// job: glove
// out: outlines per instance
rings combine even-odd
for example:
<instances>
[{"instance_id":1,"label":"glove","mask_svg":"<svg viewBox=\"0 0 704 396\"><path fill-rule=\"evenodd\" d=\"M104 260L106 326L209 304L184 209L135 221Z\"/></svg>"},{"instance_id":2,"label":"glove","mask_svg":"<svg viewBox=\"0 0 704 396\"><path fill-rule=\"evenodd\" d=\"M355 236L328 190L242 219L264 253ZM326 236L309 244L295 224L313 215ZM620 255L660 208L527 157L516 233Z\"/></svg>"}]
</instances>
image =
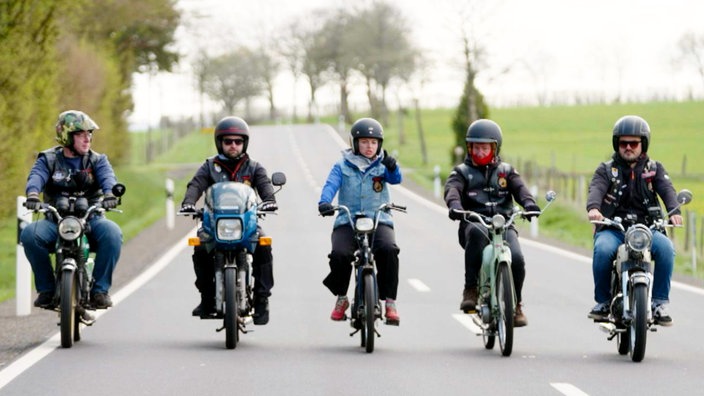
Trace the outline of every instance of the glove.
<instances>
[{"instance_id":1,"label":"glove","mask_svg":"<svg viewBox=\"0 0 704 396\"><path fill-rule=\"evenodd\" d=\"M102 203L102 207L106 209L112 209L116 208L118 204L118 200L116 196L111 193L108 193L104 195Z\"/></svg>"},{"instance_id":2,"label":"glove","mask_svg":"<svg viewBox=\"0 0 704 396\"><path fill-rule=\"evenodd\" d=\"M334 211L333 206L331 203L323 202L318 205L318 210L321 216L330 216L334 214Z\"/></svg>"},{"instance_id":3,"label":"glove","mask_svg":"<svg viewBox=\"0 0 704 396\"><path fill-rule=\"evenodd\" d=\"M196 213L196 208L194 204L187 203L183 203L181 206L180 211L182 213Z\"/></svg>"},{"instance_id":4,"label":"glove","mask_svg":"<svg viewBox=\"0 0 704 396\"><path fill-rule=\"evenodd\" d=\"M524 207L525 211L532 212L540 212L541 210L539 206L535 204L529 204ZM530 214L528 215L523 215L523 216L526 220L530 220L534 217L538 217L540 215L538 214Z\"/></svg>"},{"instance_id":5,"label":"glove","mask_svg":"<svg viewBox=\"0 0 704 396\"><path fill-rule=\"evenodd\" d=\"M39 194L36 192L31 192L27 194L27 196L26 201L24 206L29 210L36 210L40 208L41 202L39 198Z\"/></svg>"},{"instance_id":6,"label":"glove","mask_svg":"<svg viewBox=\"0 0 704 396\"><path fill-rule=\"evenodd\" d=\"M464 218L464 214L456 212L455 209L460 209L458 208L451 208L449 211L449 218L454 221L459 220L463 220Z\"/></svg>"},{"instance_id":7,"label":"glove","mask_svg":"<svg viewBox=\"0 0 704 396\"><path fill-rule=\"evenodd\" d=\"M259 206L259 210L264 211L273 212L277 210L278 208L276 202L272 201L263 201Z\"/></svg>"},{"instance_id":8,"label":"glove","mask_svg":"<svg viewBox=\"0 0 704 396\"><path fill-rule=\"evenodd\" d=\"M396 159L389 155L386 150L383 150L384 156L384 157L381 162L389 171L395 171L397 167L396 160Z\"/></svg>"}]
</instances>

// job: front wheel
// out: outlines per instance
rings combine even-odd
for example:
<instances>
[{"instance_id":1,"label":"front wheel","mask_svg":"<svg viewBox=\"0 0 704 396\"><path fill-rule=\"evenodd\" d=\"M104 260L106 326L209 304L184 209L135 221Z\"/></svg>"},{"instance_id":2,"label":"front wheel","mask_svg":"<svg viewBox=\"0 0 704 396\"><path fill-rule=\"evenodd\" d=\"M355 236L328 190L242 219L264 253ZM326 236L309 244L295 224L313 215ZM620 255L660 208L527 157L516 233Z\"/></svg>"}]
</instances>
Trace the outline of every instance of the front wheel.
<instances>
[{"instance_id":1,"label":"front wheel","mask_svg":"<svg viewBox=\"0 0 704 396\"><path fill-rule=\"evenodd\" d=\"M497 324L499 338L500 348L503 356L509 356L512 352L514 321L514 314L513 293L510 275L510 271L509 266L505 263L500 263L496 281L496 294L498 305L499 314Z\"/></svg>"},{"instance_id":2,"label":"front wheel","mask_svg":"<svg viewBox=\"0 0 704 396\"><path fill-rule=\"evenodd\" d=\"M375 318L376 296L374 284L374 280L372 274L366 274L364 277L364 313L365 317L363 319L364 327L362 330L366 339L366 352L369 353L373 352L374 348L375 334Z\"/></svg>"},{"instance_id":3,"label":"front wheel","mask_svg":"<svg viewBox=\"0 0 704 396\"><path fill-rule=\"evenodd\" d=\"M237 291L236 289L237 269L233 267L224 268L225 288L225 314L224 323L226 339L226 349L235 349L239 340L238 323L238 308L239 304Z\"/></svg>"},{"instance_id":4,"label":"front wheel","mask_svg":"<svg viewBox=\"0 0 704 396\"><path fill-rule=\"evenodd\" d=\"M632 300L631 304L632 314L632 319L628 331L629 331L631 360L635 362L640 362L644 357L646 347L647 329L648 331L647 320L647 306L648 302L647 293L647 288L645 284L637 284L633 286L632 295Z\"/></svg>"},{"instance_id":5,"label":"front wheel","mask_svg":"<svg viewBox=\"0 0 704 396\"><path fill-rule=\"evenodd\" d=\"M71 348L75 339L81 339L77 334L79 330L76 308L78 298L77 297L78 292L73 271L66 270L61 272L60 307L60 322L61 344L62 348Z\"/></svg>"}]
</instances>

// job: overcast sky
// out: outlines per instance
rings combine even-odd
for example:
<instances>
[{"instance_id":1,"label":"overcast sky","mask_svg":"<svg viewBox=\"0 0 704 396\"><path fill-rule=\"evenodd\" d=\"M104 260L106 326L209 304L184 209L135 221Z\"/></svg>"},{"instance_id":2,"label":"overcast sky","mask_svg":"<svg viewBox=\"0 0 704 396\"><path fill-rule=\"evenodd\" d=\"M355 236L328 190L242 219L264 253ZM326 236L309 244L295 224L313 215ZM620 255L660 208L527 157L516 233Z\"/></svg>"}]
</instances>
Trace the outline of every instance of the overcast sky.
<instances>
[{"instance_id":1,"label":"overcast sky","mask_svg":"<svg viewBox=\"0 0 704 396\"><path fill-rule=\"evenodd\" d=\"M678 68L674 62L678 53L677 42L686 31L704 36L704 0L596 0L588 1L566 0L399 0L391 2L403 10L413 34L412 41L433 62L421 98L424 107L455 106L461 93L463 82L461 33L457 27L461 20L471 20L474 35L487 52L476 83L491 105L506 106L518 103L534 103L540 98L555 100L578 93L611 99L619 95L627 99L650 97L657 95L685 98L692 91L700 98L704 96L704 83L690 63ZM331 8L347 3L339 0L178 0L178 7L184 11L184 26L177 33L177 50L187 56L174 73L163 73L151 78L139 75L135 77L135 112L129 119L134 126L144 126L150 119L154 124L161 116L180 117L194 116L200 112L189 69L194 55L200 47L217 54L242 43L253 44L296 17L315 23L310 11L320 7ZM305 87L301 81L294 90L293 79L283 75L278 84L275 99L279 108L288 114L295 99L300 112L307 99ZM331 86L321 92L321 107L332 108L338 93ZM390 95L390 106L396 106L396 97L410 101L414 93L402 91ZM352 101L363 102L364 92L360 89L352 92ZM470 8L460 4L475 3L474 12L462 17Z\"/></svg>"}]
</instances>

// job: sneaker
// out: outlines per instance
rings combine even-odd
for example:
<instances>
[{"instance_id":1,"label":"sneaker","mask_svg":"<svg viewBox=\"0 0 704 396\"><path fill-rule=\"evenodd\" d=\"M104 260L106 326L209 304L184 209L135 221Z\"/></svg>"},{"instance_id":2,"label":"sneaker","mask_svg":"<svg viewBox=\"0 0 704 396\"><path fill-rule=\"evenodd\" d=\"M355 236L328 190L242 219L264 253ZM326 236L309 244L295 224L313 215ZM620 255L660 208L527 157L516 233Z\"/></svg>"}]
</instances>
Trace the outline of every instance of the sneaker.
<instances>
[{"instance_id":1,"label":"sneaker","mask_svg":"<svg viewBox=\"0 0 704 396\"><path fill-rule=\"evenodd\" d=\"M386 299L385 306L385 312L386 324L391 325L398 326L400 322L400 318L397 311L396 306L395 300L390 299Z\"/></svg>"},{"instance_id":2,"label":"sneaker","mask_svg":"<svg viewBox=\"0 0 704 396\"><path fill-rule=\"evenodd\" d=\"M514 327L523 327L527 325L527 319L523 312L522 311L522 303L518 303L516 306L514 317Z\"/></svg>"},{"instance_id":3,"label":"sneaker","mask_svg":"<svg viewBox=\"0 0 704 396\"><path fill-rule=\"evenodd\" d=\"M255 297L254 306L254 313L252 316L254 325L266 325L269 320L268 297Z\"/></svg>"},{"instance_id":4,"label":"sneaker","mask_svg":"<svg viewBox=\"0 0 704 396\"><path fill-rule=\"evenodd\" d=\"M40 292L35 300L33 304L36 307L48 309L52 309L54 305L53 299L54 295L54 292Z\"/></svg>"},{"instance_id":5,"label":"sneaker","mask_svg":"<svg viewBox=\"0 0 704 396\"><path fill-rule=\"evenodd\" d=\"M338 296L335 306L331 314L330 318L334 321L341 321L346 319L346 311L349 306L349 302L347 296Z\"/></svg>"},{"instance_id":6,"label":"sneaker","mask_svg":"<svg viewBox=\"0 0 704 396\"><path fill-rule=\"evenodd\" d=\"M472 312L476 310L476 306L478 297L477 287L472 287L463 289L463 299L461 302L460 309L466 313Z\"/></svg>"},{"instance_id":7,"label":"sneaker","mask_svg":"<svg viewBox=\"0 0 704 396\"><path fill-rule=\"evenodd\" d=\"M604 302L605 303L599 303L595 305L593 309L589 312L588 317L595 320L607 320L609 313L609 307L608 303Z\"/></svg>"},{"instance_id":8,"label":"sneaker","mask_svg":"<svg viewBox=\"0 0 704 396\"><path fill-rule=\"evenodd\" d=\"M91 297L92 304L95 309L106 309L112 306L113 304L110 297L108 293L102 293L94 293Z\"/></svg>"},{"instance_id":9,"label":"sneaker","mask_svg":"<svg viewBox=\"0 0 704 396\"><path fill-rule=\"evenodd\" d=\"M667 327L672 326L673 322L671 316L667 313L665 304L660 304L653 307L653 316L656 324Z\"/></svg>"}]
</instances>

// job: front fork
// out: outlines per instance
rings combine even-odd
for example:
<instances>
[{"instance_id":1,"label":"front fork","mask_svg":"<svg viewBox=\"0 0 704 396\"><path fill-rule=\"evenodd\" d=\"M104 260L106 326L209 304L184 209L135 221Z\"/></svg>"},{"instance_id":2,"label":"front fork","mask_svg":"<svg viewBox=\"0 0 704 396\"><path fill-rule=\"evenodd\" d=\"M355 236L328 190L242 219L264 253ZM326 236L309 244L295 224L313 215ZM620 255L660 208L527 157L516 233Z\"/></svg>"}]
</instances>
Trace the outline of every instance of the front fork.
<instances>
[{"instance_id":1,"label":"front fork","mask_svg":"<svg viewBox=\"0 0 704 396\"><path fill-rule=\"evenodd\" d=\"M247 270L252 266L253 259L252 255L243 250L235 253L231 253L221 252L215 252L215 302L218 314L224 314L224 295L225 291L224 272L225 268L237 268L236 292L239 297L239 303L238 310L243 315L248 315L252 304L251 298L252 294L252 282L250 281L251 271Z\"/></svg>"},{"instance_id":2,"label":"front fork","mask_svg":"<svg viewBox=\"0 0 704 396\"><path fill-rule=\"evenodd\" d=\"M647 313L648 323L652 323L652 297L653 277L652 273L645 271L639 271L627 276L627 272L621 273L621 289L622 296L629 296L633 293L628 292L633 290L636 284L645 284L648 290L647 297L647 302L648 300L646 315ZM630 298L623 298L623 314L625 322L633 319L630 303Z\"/></svg>"},{"instance_id":3,"label":"front fork","mask_svg":"<svg viewBox=\"0 0 704 396\"><path fill-rule=\"evenodd\" d=\"M498 272L500 268L500 263L505 263L508 268L510 282L509 286L512 294L511 303L515 309L516 303L516 295L511 267L512 261L510 248L503 242L503 239L499 237L497 241L484 247L482 265L480 273L480 282L479 295L481 303L479 313L483 322L487 324L491 323L498 314L497 287L496 281L498 277Z\"/></svg>"}]
</instances>

